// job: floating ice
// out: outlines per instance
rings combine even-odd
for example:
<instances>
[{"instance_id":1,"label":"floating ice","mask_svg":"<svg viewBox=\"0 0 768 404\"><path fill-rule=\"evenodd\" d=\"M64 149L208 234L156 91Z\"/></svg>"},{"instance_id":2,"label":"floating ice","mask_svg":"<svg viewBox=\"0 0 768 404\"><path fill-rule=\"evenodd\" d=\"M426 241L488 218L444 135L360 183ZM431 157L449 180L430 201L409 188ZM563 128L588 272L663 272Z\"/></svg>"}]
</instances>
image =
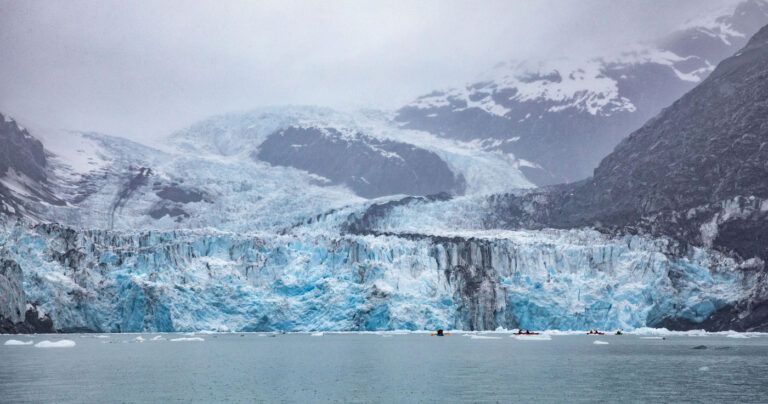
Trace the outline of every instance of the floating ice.
<instances>
[{"instance_id":1,"label":"floating ice","mask_svg":"<svg viewBox=\"0 0 768 404\"><path fill-rule=\"evenodd\" d=\"M735 333L734 334L730 334L726 335L727 338L746 339L750 338L750 336L745 334Z\"/></svg>"},{"instance_id":2,"label":"floating ice","mask_svg":"<svg viewBox=\"0 0 768 404\"><path fill-rule=\"evenodd\" d=\"M322 332L316 332L311 334L312 337L320 337L324 336L324 333Z\"/></svg>"},{"instance_id":3,"label":"floating ice","mask_svg":"<svg viewBox=\"0 0 768 404\"><path fill-rule=\"evenodd\" d=\"M540 334L542 335L512 335L512 337L518 340L525 341L548 341L552 339L550 335L544 334Z\"/></svg>"},{"instance_id":4,"label":"floating ice","mask_svg":"<svg viewBox=\"0 0 768 404\"><path fill-rule=\"evenodd\" d=\"M609 342L598 340L597 340L592 343L595 345L608 345L609 343Z\"/></svg>"},{"instance_id":5,"label":"floating ice","mask_svg":"<svg viewBox=\"0 0 768 404\"><path fill-rule=\"evenodd\" d=\"M40 348L70 348L76 346L76 344L73 340L66 340L53 341L45 340L35 344L35 347Z\"/></svg>"},{"instance_id":6,"label":"floating ice","mask_svg":"<svg viewBox=\"0 0 768 404\"><path fill-rule=\"evenodd\" d=\"M5 341L4 345L9 346L11 346L32 345L34 341L23 341L12 339Z\"/></svg>"},{"instance_id":7,"label":"floating ice","mask_svg":"<svg viewBox=\"0 0 768 404\"><path fill-rule=\"evenodd\" d=\"M139 342L143 342L146 340L141 336L139 336L135 338L135 341Z\"/></svg>"},{"instance_id":8,"label":"floating ice","mask_svg":"<svg viewBox=\"0 0 768 404\"><path fill-rule=\"evenodd\" d=\"M153 341L157 341L163 340L167 339L162 336L158 335L159 336L156 336L151 339Z\"/></svg>"},{"instance_id":9,"label":"floating ice","mask_svg":"<svg viewBox=\"0 0 768 404\"><path fill-rule=\"evenodd\" d=\"M709 367L707 366L703 366L698 369L700 371L709 371Z\"/></svg>"},{"instance_id":10,"label":"floating ice","mask_svg":"<svg viewBox=\"0 0 768 404\"><path fill-rule=\"evenodd\" d=\"M182 338L178 338L170 339L171 342L203 342L204 340L203 338L197 337L180 337Z\"/></svg>"},{"instance_id":11,"label":"floating ice","mask_svg":"<svg viewBox=\"0 0 768 404\"><path fill-rule=\"evenodd\" d=\"M470 338L473 339L501 339L501 337L497 336L479 335L471 335Z\"/></svg>"}]
</instances>

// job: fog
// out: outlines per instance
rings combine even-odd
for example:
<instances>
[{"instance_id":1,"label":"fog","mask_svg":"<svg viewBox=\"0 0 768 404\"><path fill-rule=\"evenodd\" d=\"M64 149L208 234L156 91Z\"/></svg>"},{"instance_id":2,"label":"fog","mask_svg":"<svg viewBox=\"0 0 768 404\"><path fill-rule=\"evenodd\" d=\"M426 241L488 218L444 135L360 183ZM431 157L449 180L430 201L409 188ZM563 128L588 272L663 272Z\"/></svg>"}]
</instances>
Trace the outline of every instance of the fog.
<instances>
[{"instance_id":1,"label":"fog","mask_svg":"<svg viewBox=\"0 0 768 404\"><path fill-rule=\"evenodd\" d=\"M651 41L706 11L734 1L703 0L617 0L457 1L332 1L321 2L299 1L227 1L223 2L153 1L132 2L118 1L0 1L0 112L12 115L27 126L44 130L91 130L134 138L147 138L165 134L213 114L271 105L308 104L347 109L364 107L394 109L418 95L440 88L464 84L498 62L511 59L531 59L598 54L630 43Z\"/></svg>"}]
</instances>

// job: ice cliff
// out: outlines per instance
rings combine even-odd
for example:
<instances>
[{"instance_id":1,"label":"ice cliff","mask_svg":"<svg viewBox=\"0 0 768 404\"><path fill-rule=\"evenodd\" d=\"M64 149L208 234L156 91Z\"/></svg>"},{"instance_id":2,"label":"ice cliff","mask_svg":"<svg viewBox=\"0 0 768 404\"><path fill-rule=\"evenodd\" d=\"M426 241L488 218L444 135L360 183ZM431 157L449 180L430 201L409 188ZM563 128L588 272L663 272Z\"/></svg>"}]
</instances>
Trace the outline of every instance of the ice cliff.
<instances>
[{"instance_id":1,"label":"ice cliff","mask_svg":"<svg viewBox=\"0 0 768 404\"><path fill-rule=\"evenodd\" d=\"M52 318L57 330L128 331L259 330L374 330L450 328L473 330L522 327L533 329L629 328L652 326L667 318L680 318L695 322L703 320L716 310L747 295L755 285L727 258L698 249L681 250L674 242L637 236L609 237L592 230L478 232L474 237L398 236L247 235L210 231L75 231L56 225L32 225L8 224L0 236L0 255L7 268L24 267L23 286L26 299ZM4 287L6 280L0 275L0 288Z\"/></svg>"}]
</instances>

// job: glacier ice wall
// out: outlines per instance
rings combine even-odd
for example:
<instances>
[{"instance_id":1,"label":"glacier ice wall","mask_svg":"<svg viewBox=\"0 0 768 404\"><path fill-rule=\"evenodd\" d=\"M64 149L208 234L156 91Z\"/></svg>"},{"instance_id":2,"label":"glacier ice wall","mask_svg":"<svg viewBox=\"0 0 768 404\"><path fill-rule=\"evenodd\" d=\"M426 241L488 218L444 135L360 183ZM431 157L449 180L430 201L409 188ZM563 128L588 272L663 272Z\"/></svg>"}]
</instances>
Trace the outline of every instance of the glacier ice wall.
<instances>
[{"instance_id":1,"label":"glacier ice wall","mask_svg":"<svg viewBox=\"0 0 768 404\"><path fill-rule=\"evenodd\" d=\"M665 318L682 318L698 323L717 309L744 297L753 286L729 259L697 249L679 250L673 242L636 236L609 237L592 230L480 232L471 237L405 236L349 236L241 234L209 231L77 231L56 225L29 226L15 223L0 233L0 259L17 262L23 273L23 287L26 299L50 315L57 330L89 329L95 331L290 330L372 330L448 328L474 330L521 327L535 329L635 328L654 324Z\"/></svg>"}]
</instances>

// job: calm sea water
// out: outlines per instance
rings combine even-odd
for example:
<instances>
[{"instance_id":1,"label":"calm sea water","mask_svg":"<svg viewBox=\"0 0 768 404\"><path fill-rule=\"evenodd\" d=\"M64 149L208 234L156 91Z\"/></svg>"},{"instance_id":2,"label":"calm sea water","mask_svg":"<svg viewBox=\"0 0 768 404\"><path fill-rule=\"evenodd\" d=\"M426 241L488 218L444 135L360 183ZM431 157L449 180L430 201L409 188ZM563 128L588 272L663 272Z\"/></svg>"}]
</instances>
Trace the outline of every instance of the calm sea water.
<instances>
[{"instance_id":1,"label":"calm sea water","mask_svg":"<svg viewBox=\"0 0 768 404\"><path fill-rule=\"evenodd\" d=\"M204 342L172 342L168 340L186 335L163 335L166 340L152 341L157 334L143 334L144 342L136 342L137 335L112 335L100 339L92 335L0 336L0 344L9 339L42 341L66 338L76 342L76 347L43 349L32 346L0 346L0 402L328 402L509 402L534 400L548 402L642 401L665 402L768 402L768 337L741 339L716 336L648 339L637 336L554 336L548 341L521 341L500 333L500 339L483 339L460 335L441 338L423 335L327 334L320 337L303 334L289 334L272 337L255 334L199 335ZM595 345L596 339L609 344ZM692 349L703 344L708 349Z\"/></svg>"}]
</instances>

